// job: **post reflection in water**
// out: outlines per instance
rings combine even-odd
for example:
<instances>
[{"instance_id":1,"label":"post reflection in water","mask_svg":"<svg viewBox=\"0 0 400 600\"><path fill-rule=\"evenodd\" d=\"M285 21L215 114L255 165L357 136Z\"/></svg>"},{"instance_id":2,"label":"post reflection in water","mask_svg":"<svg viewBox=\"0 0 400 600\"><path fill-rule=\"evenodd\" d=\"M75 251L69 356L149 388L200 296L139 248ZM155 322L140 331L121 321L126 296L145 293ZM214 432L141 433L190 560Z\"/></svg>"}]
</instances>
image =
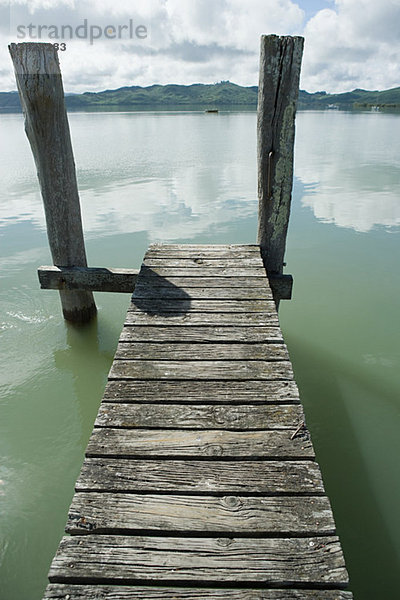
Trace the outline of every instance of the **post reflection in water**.
<instances>
[{"instance_id":1,"label":"post reflection in water","mask_svg":"<svg viewBox=\"0 0 400 600\"><path fill-rule=\"evenodd\" d=\"M86 446L93 422L97 412L98 402L102 395L105 384L104 374L108 372L113 358L113 353L108 350L101 350L101 344L99 338L99 328L97 316L91 322L82 326L77 326L66 322L66 336L67 348L57 350L53 353L55 366L58 370L67 372L72 375L74 394L82 426L81 437L82 447Z\"/></svg>"}]
</instances>

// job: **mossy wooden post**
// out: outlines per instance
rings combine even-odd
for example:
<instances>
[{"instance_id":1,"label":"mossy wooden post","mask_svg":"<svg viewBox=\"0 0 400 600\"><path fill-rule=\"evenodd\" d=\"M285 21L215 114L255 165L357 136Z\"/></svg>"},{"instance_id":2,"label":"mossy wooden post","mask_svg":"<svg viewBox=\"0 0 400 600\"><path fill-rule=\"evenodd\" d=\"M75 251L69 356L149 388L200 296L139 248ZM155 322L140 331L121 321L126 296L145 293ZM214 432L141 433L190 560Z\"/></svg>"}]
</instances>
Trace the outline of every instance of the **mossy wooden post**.
<instances>
[{"instance_id":1,"label":"mossy wooden post","mask_svg":"<svg viewBox=\"0 0 400 600\"><path fill-rule=\"evenodd\" d=\"M295 119L304 39L300 37L262 35L261 41L257 128L258 144L258 191L259 203L258 238L265 267L269 275L280 275L283 271L285 247L290 210L293 175L293 157L295 126Z\"/></svg>"},{"instance_id":2,"label":"mossy wooden post","mask_svg":"<svg viewBox=\"0 0 400 600\"><path fill-rule=\"evenodd\" d=\"M75 167L69 128L64 101L64 94L57 52L51 43L21 43L8 46L13 61L17 84L25 119L25 129L34 157L44 204L49 243L54 265L61 267L73 266L86 268L87 264ZM87 322L97 313L92 292L84 290L60 290L60 294L64 318L73 322Z\"/></svg>"}]
</instances>

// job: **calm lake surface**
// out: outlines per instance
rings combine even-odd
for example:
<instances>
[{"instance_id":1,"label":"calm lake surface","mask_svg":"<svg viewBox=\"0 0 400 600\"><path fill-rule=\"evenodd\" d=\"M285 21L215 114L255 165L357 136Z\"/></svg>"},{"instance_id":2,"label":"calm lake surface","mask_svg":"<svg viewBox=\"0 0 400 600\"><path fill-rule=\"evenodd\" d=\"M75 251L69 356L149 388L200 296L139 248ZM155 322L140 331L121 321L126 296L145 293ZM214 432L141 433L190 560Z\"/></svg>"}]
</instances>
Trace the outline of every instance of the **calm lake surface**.
<instances>
[{"instance_id":1,"label":"calm lake surface","mask_svg":"<svg viewBox=\"0 0 400 600\"><path fill-rule=\"evenodd\" d=\"M293 301L281 303L280 320L290 352L326 488L331 499L356 600L394 600L400 587L400 371L399 367L400 225L400 115L328 111L298 113L297 122L294 196L286 259L288 272L295 277ZM99 311L97 322L79 330L63 323L57 291L40 291L36 273L37 266L51 263L40 196L33 161L23 130L22 115L0 115L0 122L0 551L0 600L39 600L46 584L49 565L62 535L68 509L129 301L128 295L96 294ZM89 265L138 268L149 242L254 243L257 229L255 112L222 112L217 115L186 111L133 113L74 113L69 116L77 167Z\"/></svg>"}]
</instances>

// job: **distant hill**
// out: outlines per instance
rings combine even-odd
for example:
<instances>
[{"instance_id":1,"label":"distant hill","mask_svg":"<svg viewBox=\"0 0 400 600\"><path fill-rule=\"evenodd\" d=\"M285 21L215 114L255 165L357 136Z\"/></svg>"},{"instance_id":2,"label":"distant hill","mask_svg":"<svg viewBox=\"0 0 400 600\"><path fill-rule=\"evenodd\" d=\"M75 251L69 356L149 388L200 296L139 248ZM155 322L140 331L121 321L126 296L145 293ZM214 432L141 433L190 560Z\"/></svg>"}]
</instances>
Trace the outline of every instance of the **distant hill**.
<instances>
[{"instance_id":1,"label":"distant hill","mask_svg":"<svg viewBox=\"0 0 400 600\"><path fill-rule=\"evenodd\" d=\"M72 110L96 108L106 109L118 108L175 107L194 106L210 109L257 105L257 86L243 87L228 81L223 81L217 84L167 85L154 85L146 87L133 86L99 92L88 92L81 94L72 94L66 95L66 107ZM381 91L370 91L358 89L343 94L328 94L324 91L313 93L300 90L298 104L298 109L327 109L331 108L346 109L367 109L373 107L378 107L382 109L400 109L400 86L389 90ZM0 110L20 111L19 97L16 92L0 92Z\"/></svg>"},{"instance_id":2,"label":"distant hill","mask_svg":"<svg viewBox=\"0 0 400 600\"><path fill-rule=\"evenodd\" d=\"M128 107L143 106L200 106L210 108L236 105L257 105L257 86L245 87L226 81L216 84L193 84L188 86L180 85L153 85L145 88L139 86L125 87L115 90L109 90L97 93L85 93L81 95L75 95L67 98L67 107L74 108L88 106L124 106Z\"/></svg>"},{"instance_id":3,"label":"distant hill","mask_svg":"<svg viewBox=\"0 0 400 600\"><path fill-rule=\"evenodd\" d=\"M318 92L311 94L305 91L299 90L298 109L319 109L334 108L351 110L352 109L368 109L375 107L382 109L400 109L400 87L395 88L383 91L369 91L360 89L356 89L350 92L338 94L328 94L325 92Z\"/></svg>"},{"instance_id":4,"label":"distant hill","mask_svg":"<svg viewBox=\"0 0 400 600\"><path fill-rule=\"evenodd\" d=\"M15 112L16 110L21 111L21 108L18 94L15 90L15 92L0 92L0 109L8 109L11 111Z\"/></svg>"}]
</instances>

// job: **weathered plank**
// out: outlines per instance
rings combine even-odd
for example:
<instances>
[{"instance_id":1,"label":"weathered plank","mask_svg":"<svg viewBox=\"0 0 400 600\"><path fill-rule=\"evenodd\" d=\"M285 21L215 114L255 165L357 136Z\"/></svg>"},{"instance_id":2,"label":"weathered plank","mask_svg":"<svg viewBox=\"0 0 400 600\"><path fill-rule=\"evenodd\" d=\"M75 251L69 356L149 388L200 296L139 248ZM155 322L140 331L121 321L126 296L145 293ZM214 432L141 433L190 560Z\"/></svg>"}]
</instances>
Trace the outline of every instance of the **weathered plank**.
<instances>
[{"instance_id":1,"label":"weathered plank","mask_svg":"<svg viewBox=\"0 0 400 600\"><path fill-rule=\"evenodd\" d=\"M287 430L241 431L217 430L181 430L169 429L157 430L109 428L94 428L86 450L86 456L91 457L101 456L108 457L190 457L197 458L205 457L242 458L253 459L257 458L270 459L313 459L315 455L307 430L303 429L293 437L296 429Z\"/></svg>"},{"instance_id":2,"label":"weathered plank","mask_svg":"<svg viewBox=\"0 0 400 600\"><path fill-rule=\"evenodd\" d=\"M225 381L131 381L111 380L107 384L102 402L119 402L126 403L130 402L163 403L204 403L237 404L248 403L252 404L289 403L300 403L298 388L295 381L231 381L228 386Z\"/></svg>"},{"instance_id":3,"label":"weathered plank","mask_svg":"<svg viewBox=\"0 0 400 600\"><path fill-rule=\"evenodd\" d=\"M317 463L310 461L245 461L241 460L223 461L217 459L209 460L152 460L101 458L86 458L76 485L76 491L139 492L209 494L266 494L325 495L321 474Z\"/></svg>"},{"instance_id":4,"label":"weathered plank","mask_svg":"<svg viewBox=\"0 0 400 600\"><path fill-rule=\"evenodd\" d=\"M275 309L275 303L271 300L219 300L205 299L197 300L189 298L175 299L144 299L133 296L128 311L139 312L145 312L149 314L161 314L173 312L181 313L196 312L207 313L211 312L224 313L228 312L249 314L254 313L273 313Z\"/></svg>"},{"instance_id":5,"label":"weathered plank","mask_svg":"<svg viewBox=\"0 0 400 600\"><path fill-rule=\"evenodd\" d=\"M208 282L213 284L206 287L196 287L193 278L174 278L179 281L180 285L168 284L167 280L148 277L149 278L142 277L136 286L134 292L133 297L138 298L177 298L186 299L190 297L192 299L213 299L240 300L261 299L266 300L274 298L278 295L282 299L290 299L293 283L293 279L291 275L282 274L269 277L269 286L236 287L227 285L232 278L226 278L222 281L220 278L208 278ZM216 279L220 282L220 287L216 287ZM203 284L207 283L206 278L203 278ZM151 284L155 279L158 283ZM263 281L263 280L257 277L257 281ZM196 285L199 286L199 280Z\"/></svg>"},{"instance_id":6,"label":"weathered plank","mask_svg":"<svg viewBox=\"0 0 400 600\"><path fill-rule=\"evenodd\" d=\"M189 275L184 276L170 275L157 276L153 270L148 274L142 271L138 284L150 285L154 287L185 288L243 288L261 288L268 291L269 285L264 273L264 277L256 276L212 276L209 274L199 278L198 273L195 277L192 270Z\"/></svg>"},{"instance_id":7,"label":"weathered plank","mask_svg":"<svg viewBox=\"0 0 400 600\"><path fill-rule=\"evenodd\" d=\"M216 360L290 360L285 344L250 344L222 343L218 344L214 343L159 343L137 342L133 343L119 342L115 356L116 359L167 360L183 360L194 357L198 360L206 360L212 357Z\"/></svg>"},{"instance_id":8,"label":"weathered plank","mask_svg":"<svg viewBox=\"0 0 400 600\"><path fill-rule=\"evenodd\" d=\"M272 291L268 287L250 288L231 288L226 286L221 288L199 288L195 291L188 285L178 287L164 282L164 288L159 285L146 285L145 277L141 279L142 284L136 290L135 286L139 270L89 267L65 267L43 266L38 268L38 276L42 289L73 290L83 290L122 293L130 293L134 290L133 298L164 298L185 299L189 297L195 299L225 299L229 300L272 299L272 293L279 294L281 298L290 299L293 280L291 276L287 275L274 276L270 281Z\"/></svg>"},{"instance_id":9,"label":"weathered plank","mask_svg":"<svg viewBox=\"0 0 400 600\"><path fill-rule=\"evenodd\" d=\"M226 496L220 497L210 496L114 494L88 492L75 494L69 512L66 532L72 534L90 533L103 534L150 532L197 532L241 534L255 535L253 536L275 534L292 536L335 535L335 526L328 497L253 497Z\"/></svg>"},{"instance_id":10,"label":"weathered plank","mask_svg":"<svg viewBox=\"0 0 400 600\"><path fill-rule=\"evenodd\" d=\"M250 361L232 360L204 361L188 360L183 361L163 360L115 360L112 365L109 376L110 379L117 379L164 380L168 379L179 380L248 380L258 379L263 380L280 380L293 379L292 367L290 361L265 361L255 360Z\"/></svg>"},{"instance_id":11,"label":"weathered plank","mask_svg":"<svg viewBox=\"0 0 400 600\"><path fill-rule=\"evenodd\" d=\"M219 287L210 286L206 287L206 281L202 287L196 287L190 286L189 282L184 282L180 285L167 285L167 283L163 286L158 281L158 285L153 285L154 278L142 278L136 284L134 289L133 298L176 299L182 299L199 300L203 299L214 300L250 300L255 299L268 300L272 300L272 293L269 287L265 286L253 287L232 287L227 285Z\"/></svg>"},{"instance_id":12,"label":"weathered plank","mask_svg":"<svg viewBox=\"0 0 400 600\"><path fill-rule=\"evenodd\" d=\"M219 589L186 587L176 588L167 587L119 586L88 586L64 584L49 584L43 600L353 600L352 593L341 590L301 590L287 589L280 590L274 589L239 589L227 588Z\"/></svg>"},{"instance_id":13,"label":"weathered plank","mask_svg":"<svg viewBox=\"0 0 400 600\"><path fill-rule=\"evenodd\" d=\"M193 429L226 429L230 430L261 429L290 429L297 428L299 424L305 420L301 405L292 404L286 405L282 404L265 406L242 405L226 406L222 405L158 404L140 404L102 403L95 422L95 427L132 428L169 428L174 427Z\"/></svg>"},{"instance_id":14,"label":"weathered plank","mask_svg":"<svg viewBox=\"0 0 400 600\"><path fill-rule=\"evenodd\" d=\"M172 268L185 268L202 269L210 267L213 268L231 268L229 267L251 269L255 267L259 269L264 268L260 254L253 253L253 256L244 256L240 258L230 258L219 256L214 258L202 257L182 257L176 258L168 256L156 257L146 255L142 264L151 269L155 267Z\"/></svg>"},{"instance_id":15,"label":"weathered plank","mask_svg":"<svg viewBox=\"0 0 400 600\"><path fill-rule=\"evenodd\" d=\"M198 325L205 326L229 326L242 327L240 326L254 327L265 326L269 327L279 325L278 317L276 311L268 313L267 312L259 313L202 313L198 312L179 314L174 313L154 314L150 314L139 312L128 311L125 320L125 325L168 326L189 326Z\"/></svg>"},{"instance_id":16,"label":"weathered plank","mask_svg":"<svg viewBox=\"0 0 400 600\"><path fill-rule=\"evenodd\" d=\"M207 277L224 277L229 278L242 277L246 278L250 277L255 278L259 277L265 279L266 274L264 266L256 267L232 267L221 267L217 266L213 267L199 267L195 269L188 267L152 267L142 266L139 275L149 277Z\"/></svg>"},{"instance_id":17,"label":"weathered plank","mask_svg":"<svg viewBox=\"0 0 400 600\"><path fill-rule=\"evenodd\" d=\"M126 325L123 329L120 338L121 342L192 342L226 342L249 343L263 342L266 343L272 342L283 343L283 338L281 330L278 326L247 326L235 327L234 325L220 326L202 326L201 324L189 326L168 325L169 320L165 320L166 325L154 327L135 325Z\"/></svg>"},{"instance_id":18,"label":"weathered plank","mask_svg":"<svg viewBox=\"0 0 400 600\"><path fill-rule=\"evenodd\" d=\"M42 289L75 290L84 290L123 293L131 293L135 288L134 297L147 298L187 298L189 294L191 298L202 299L206 298L235 300L240 299L272 299L272 291L267 286L258 288L232 288L227 286L220 288L199 288L195 291L188 285L178 287L164 282L164 287L160 285L148 285L145 278L141 279L142 283L136 290L135 286L139 270L129 269L119 269L88 267L65 267L43 266L38 268L38 276ZM275 296L279 294L281 298L290 299L292 285L293 281L290 275L279 275L269 280Z\"/></svg>"},{"instance_id":19,"label":"weathered plank","mask_svg":"<svg viewBox=\"0 0 400 600\"><path fill-rule=\"evenodd\" d=\"M198 253L205 253L205 254L218 257L222 254L226 253L227 256L231 256L237 254L240 256L251 253L260 254L260 249L258 244L178 244L170 243L166 244L162 243L151 243L145 255L152 253L158 253L162 254L166 253L177 254L178 256L183 253L186 256L193 253L196 257Z\"/></svg>"},{"instance_id":20,"label":"weathered plank","mask_svg":"<svg viewBox=\"0 0 400 600\"><path fill-rule=\"evenodd\" d=\"M349 583L338 538L334 536L295 538L213 538L199 538L155 537L99 535L64 537L50 568L49 577L50 582L78 582L98 583L143 581L232 582L254 582L270 585L296 586L303 584L310 586L329 586L344 587Z\"/></svg>"},{"instance_id":21,"label":"weathered plank","mask_svg":"<svg viewBox=\"0 0 400 600\"><path fill-rule=\"evenodd\" d=\"M43 266L38 268L38 273L41 289L75 290L76 289L96 291L126 293L132 293L137 279L138 271L139 270L84 267L65 267Z\"/></svg>"}]
</instances>

